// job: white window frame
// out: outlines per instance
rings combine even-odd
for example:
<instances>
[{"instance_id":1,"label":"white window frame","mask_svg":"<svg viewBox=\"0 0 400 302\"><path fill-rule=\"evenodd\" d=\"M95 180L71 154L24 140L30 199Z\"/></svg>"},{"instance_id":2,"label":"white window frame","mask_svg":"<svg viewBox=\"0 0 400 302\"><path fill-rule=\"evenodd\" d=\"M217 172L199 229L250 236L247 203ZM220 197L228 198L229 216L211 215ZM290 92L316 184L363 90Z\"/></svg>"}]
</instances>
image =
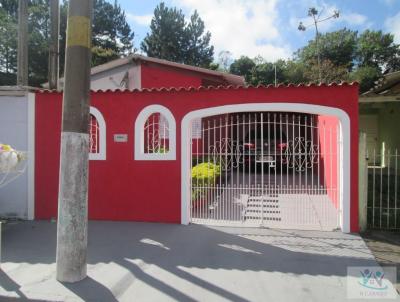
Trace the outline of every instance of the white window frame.
<instances>
[{"instance_id":1,"label":"white window frame","mask_svg":"<svg viewBox=\"0 0 400 302\"><path fill-rule=\"evenodd\" d=\"M176 124L175 119L173 115L169 109L161 105L149 105L142 110L137 117L135 122L134 131L135 135L134 144L134 160L176 160ZM169 134L169 147L167 153L145 153L144 150L145 135L144 130L145 124L148 118L155 113L161 113L168 122Z\"/></svg>"},{"instance_id":2,"label":"white window frame","mask_svg":"<svg viewBox=\"0 0 400 302\"><path fill-rule=\"evenodd\" d=\"M100 111L96 108L91 106L90 109L90 114L94 116L96 119L98 124L99 138L98 136L99 144L99 152L97 153L89 153L89 160L106 160L106 124L103 116Z\"/></svg>"}]
</instances>

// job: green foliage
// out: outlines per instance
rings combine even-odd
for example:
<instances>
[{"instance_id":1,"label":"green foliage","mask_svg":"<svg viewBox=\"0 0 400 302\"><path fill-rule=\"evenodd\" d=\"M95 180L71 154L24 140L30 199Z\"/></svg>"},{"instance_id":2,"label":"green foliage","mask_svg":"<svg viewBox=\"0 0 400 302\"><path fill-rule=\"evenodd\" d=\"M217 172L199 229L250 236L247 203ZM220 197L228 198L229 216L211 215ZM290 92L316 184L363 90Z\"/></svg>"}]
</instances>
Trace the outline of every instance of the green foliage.
<instances>
[{"instance_id":1,"label":"green foliage","mask_svg":"<svg viewBox=\"0 0 400 302\"><path fill-rule=\"evenodd\" d=\"M357 32L345 28L340 30L318 35L318 44L321 61L328 60L335 66L341 66L351 70L355 57L357 45ZM308 45L298 50L295 54L300 61L307 63L316 60L317 56L317 44L315 39L308 42Z\"/></svg>"},{"instance_id":2,"label":"green foliage","mask_svg":"<svg viewBox=\"0 0 400 302\"><path fill-rule=\"evenodd\" d=\"M321 74L321 81L324 83L338 82L343 81L347 81L349 77L349 72L345 66L337 66L329 60L324 60L320 62ZM310 82L318 83L320 79L319 78L319 71L317 62L315 60L309 61L308 68L304 71L304 75L308 80Z\"/></svg>"},{"instance_id":3,"label":"green foliage","mask_svg":"<svg viewBox=\"0 0 400 302\"><path fill-rule=\"evenodd\" d=\"M206 195L208 190L205 186L214 185L221 173L220 165L215 164L211 162L203 162L193 167L191 171L192 183L194 187L192 190L192 201L200 201Z\"/></svg>"},{"instance_id":4,"label":"green foliage","mask_svg":"<svg viewBox=\"0 0 400 302\"><path fill-rule=\"evenodd\" d=\"M236 60L230 65L229 72L238 75L242 76L245 78L246 82L250 83L251 82L253 70L256 66L255 62L253 60L246 56L241 56L240 58Z\"/></svg>"},{"instance_id":5,"label":"green foliage","mask_svg":"<svg viewBox=\"0 0 400 302\"><path fill-rule=\"evenodd\" d=\"M380 77L381 73L378 67L368 66L361 66L358 68L350 73L349 79L352 81L356 81L360 83L360 92L362 93L366 91L367 91L374 86L374 82Z\"/></svg>"},{"instance_id":6,"label":"green foliage","mask_svg":"<svg viewBox=\"0 0 400 302\"><path fill-rule=\"evenodd\" d=\"M205 32L205 27L203 22L196 11L192 15L189 22L187 24L183 12L175 7L173 8L168 8L163 1L154 9L154 16L151 22L150 31L141 43L141 49L149 56L169 60L174 62L183 63L196 66L208 67L213 59L214 50L213 46L209 46L211 36L211 32Z\"/></svg>"},{"instance_id":7,"label":"green foliage","mask_svg":"<svg viewBox=\"0 0 400 302\"><path fill-rule=\"evenodd\" d=\"M291 60L287 60L285 64L285 68L283 70L283 78L285 79L285 83L291 83L298 84L306 82L310 80L306 77L306 71L308 67L306 64L300 61Z\"/></svg>"},{"instance_id":8,"label":"green foliage","mask_svg":"<svg viewBox=\"0 0 400 302\"><path fill-rule=\"evenodd\" d=\"M92 61L92 65L96 65L104 63L124 55L128 54L133 51L133 34L126 20L125 14L116 1L112 4L104 0L94 0L94 15L96 16L93 20ZM28 6L28 12L29 16L28 27L29 40L28 51L29 85L34 86L38 86L47 81L48 67L48 55L50 28L49 0L30 0ZM0 0L0 85L10 85L15 84L15 76L17 65L17 17L18 1L12 0ZM62 73L64 68L65 46L66 26L68 2L64 1L60 7L60 72Z\"/></svg>"},{"instance_id":9,"label":"green foliage","mask_svg":"<svg viewBox=\"0 0 400 302\"><path fill-rule=\"evenodd\" d=\"M400 49L399 45L394 43L394 35L389 33L385 34L380 31L376 31L366 30L359 36L357 45L356 56L359 66L364 67L372 67L380 69L384 72L389 71L394 71L400 69Z\"/></svg>"},{"instance_id":10,"label":"green foliage","mask_svg":"<svg viewBox=\"0 0 400 302\"><path fill-rule=\"evenodd\" d=\"M0 9L0 68L1 75L0 78L0 85L5 85L16 84L12 80L17 77L11 75L16 74L17 58L17 26L16 15L10 14L9 9L5 9L3 2L7 3L10 2L15 3L15 1L0 1L1 6Z\"/></svg>"},{"instance_id":11,"label":"green foliage","mask_svg":"<svg viewBox=\"0 0 400 302\"><path fill-rule=\"evenodd\" d=\"M394 43L392 34L385 34L380 31L373 31L367 30L358 36L357 32L345 28L340 30L324 34L318 36L321 62L321 72L322 82L332 82L352 80L360 82L360 91L363 92L373 87L375 81L386 72L400 69L400 46ZM319 70L317 60L317 42L313 40L296 52L294 59L285 61L267 62L260 56L253 59L243 56L235 60L230 67L230 72L239 75L244 76L247 83L255 85L260 84L273 84L275 80L275 65L277 83L288 83L319 82Z\"/></svg>"},{"instance_id":12,"label":"green foliage","mask_svg":"<svg viewBox=\"0 0 400 302\"><path fill-rule=\"evenodd\" d=\"M95 66L103 64L115 59L119 58L119 55L113 50L109 48L103 48L98 46L94 46L93 48L92 46L92 65Z\"/></svg>"},{"instance_id":13,"label":"green foliage","mask_svg":"<svg viewBox=\"0 0 400 302\"><path fill-rule=\"evenodd\" d=\"M262 84L266 85L275 83L275 65L276 67L276 75L277 83L302 83L310 80L305 76L307 65L299 61L289 60L288 61L280 60L273 63L271 62L266 62L260 57L252 59L248 57L242 56L231 64L229 72L243 76L248 84L257 85Z\"/></svg>"},{"instance_id":14,"label":"green foliage","mask_svg":"<svg viewBox=\"0 0 400 302\"><path fill-rule=\"evenodd\" d=\"M134 51L133 43L134 33L127 22L125 13L121 8L117 1L112 4L104 0L94 0L94 10L93 15L95 16L92 21L92 66L106 63L110 61L129 54ZM60 9L60 33L61 37L60 42L60 70L64 71L64 63L66 39L66 33L68 6L68 1L64 0Z\"/></svg>"},{"instance_id":15,"label":"green foliage","mask_svg":"<svg viewBox=\"0 0 400 302\"><path fill-rule=\"evenodd\" d=\"M159 147L153 151L155 152L153 153L159 153L164 154L169 152L169 149L166 147Z\"/></svg>"},{"instance_id":16,"label":"green foliage","mask_svg":"<svg viewBox=\"0 0 400 302\"><path fill-rule=\"evenodd\" d=\"M213 62L211 63L210 64L208 68L211 70L219 70L219 68L220 68L218 63Z\"/></svg>"},{"instance_id":17,"label":"green foliage","mask_svg":"<svg viewBox=\"0 0 400 302\"><path fill-rule=\"evenodd\" d=\"M192 182L196 184L203 185L207 185L214 184L216 180L220 175L221 171L220 170L220 165L215 164L210 162L204 162L202 163L197 165L192 168L191 172Z\"/></svg>"}]
</instances>

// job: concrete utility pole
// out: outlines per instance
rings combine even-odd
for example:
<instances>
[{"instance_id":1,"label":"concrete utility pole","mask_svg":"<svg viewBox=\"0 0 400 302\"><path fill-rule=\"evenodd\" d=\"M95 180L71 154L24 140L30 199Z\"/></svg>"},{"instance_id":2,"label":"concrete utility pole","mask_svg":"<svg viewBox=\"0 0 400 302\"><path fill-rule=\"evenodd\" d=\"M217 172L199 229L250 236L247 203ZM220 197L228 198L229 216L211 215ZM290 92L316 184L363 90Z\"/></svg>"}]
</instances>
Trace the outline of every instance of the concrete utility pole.
<instances>
[{"instance_id":1,"label":"concrete utility pole","mask_svg":"<svg viewBox=\"0 0 400 302\"><path fill-rule=\"evenodd\" d=\"M93 5L92 0L70 0L69 4L66 41L65 77L63 103L63 111L61 141L60 172L59 185L58 207L56 272L57 280L64 282L76 282L85 278L87 271L87 234L88 208L87 204L88 196L88 170L89 136L88 132L89 116L91 41L91 21Z\"/></svg>"},{"instance_id":2,"label":"concrete utility pole","mask_svg":"<svg viewBox=\"0 0 400 302\"><path fill-rule=\"evenodd\" d=\"M17 85L22 86L28 86L28 0L18 0L18 40L17 63Z\"/></svg>"},{"instance_id":3,"label":"concrete utility pole","mask_svg":"<svg viewBox=\"0 0 400 302\"><path fill-rule=\"evenodd\" d=\"M59 62L59 0L50 0L50 35L49 56L48 77L49 85L49 89L58 89Z\"/></svg>"}]
</instances>

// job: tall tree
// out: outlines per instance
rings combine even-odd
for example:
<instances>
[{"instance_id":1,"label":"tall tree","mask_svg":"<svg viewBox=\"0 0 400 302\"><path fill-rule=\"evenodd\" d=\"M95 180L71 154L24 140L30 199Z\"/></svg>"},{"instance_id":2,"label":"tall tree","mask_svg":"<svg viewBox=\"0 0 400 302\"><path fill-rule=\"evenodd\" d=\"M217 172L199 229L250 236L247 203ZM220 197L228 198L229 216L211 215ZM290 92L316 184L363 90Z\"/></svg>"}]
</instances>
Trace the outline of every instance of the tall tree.
<instances>
[{"instance_id":1,"label":"tall tree","mask_svg":"<svg viewBox=\"0 0 400 302\"><path fill-rule=\"evenodd\" d=\"M276 83L282 83L286 81L284 76L285 62L284 60L279 60L274 63L270 62L262 62L258 64L254 67L252 71L250 83L255 85L264 84L262 85L274 84L276 78Z\"/></svg>"},{"instance_id":2,"label":"tall tree","mask_svg":"<svg viewBox=\"0 0 400 302\"><path fill-rule=\"evenodd\" d=\"M92 66L102 64L133 52L134 50L133 44L134 34L126 20L126 15L116 0L112 4L104 0L94 0L94 15L92 27ZM60 31L61 35L60 46L60 56L63 58L65 54L65 36L67 20L67 13L68 1L64 0L64 1L60 9ZM60 59L60 70L63 70L64 60Z\"/></svg>"},{"instance_id":3,"label":"tall tree","mask_svg":"<svg viewBox=\"0 0 400 302\"><path fill-rule=\"evenodd\" d=\"M17 24L16 7L17 1L1 1L0 4L0 70L0 85L14 85L16 82L16 77L17 55L16 51L17 47ZM10 9L6 4L15 4L15 7ZM14 15L10 13L11 11Z\"/></svg>"},{"instance_id":4,"label":"tall tree","mask_svg":"<svg viewBox=\"0 0 400 302\"><path fill-rule=\"evenodd\" d=\"M214 48L213 46L209 46L211 37L211 33L208 31L204 34L205 28L204 23L196 11L195 11L191 17L189 23L185 29L185 34L187 42L187 48L184 54L185 59L184 60L185 63L190 65L208 67L213 60Z\"/></svg>"},{"instance_id":5,"label":"tall tree","mask_svg":"<svg viewBox=\"0 0 400 302\"><path fill-rule=\"evenodd\" d=\"M399 45L394 43L394 38L393 34L387 33L385 34L380 31L365 30L359 37L357 42L356 57L359 66L366 67L373 67L379 69L383 72L396 70L400 69L400 49Z\"/></svg>"},{"instance_id":6,"label":"tall tree","mask_svg":"<svg viewBox=\"0 0 400 302\"><path fill-rule=\"evenodd\" d=\"M154 16L151 22L150 31L141 43L141 49L149 56L197 66L208 67L212 61L214 52L214 47L209 45L211 36L210 32L205 32L205 27L196 10L190 18L189 24L186 22L183 12L175 7L171 8L167 7L163 1L154 9Z\"/></svg>"},{"instance_id":7,"label":"tall tree","mask_svg":"<svg viewBox=\"0 0 400 302\"><path fill-rule=\"evenodd\" d=\"M350 70L353 66L353 62L355 58L355 52L357 45L357 32L345 28L340 30L319 35L319 41L318 39L321 61L328 60L336 66L342 66ZM304 62L313 62L317 57L317 46L315 40L310 40L306 46L298 50L295 54L297 58Z\"/></svg>"},{"instance_id":8,"label":"tall tree","mask_svg":"<svg viewBox=\"0 0 400 302\"><path fill-rule=\"evenodd\" d=\"M133 40L134 34L127 23L125 14L116 1L112 4L104 0L95 0L94 5L94 13L96 17L93 19L92 62L92 66L104 63L134 51L133 46ZM49 30L49 0L30 0L28 9L29 17L29 85L38 86L47 81ZM17 5L18 1L12 0L0 0L0 85L10 85L15 84L17 37ZM68 2L64 1L60 8L60 72L64 71L65 38Z\"/></svg>"},{"instance_id":9,"label":"tall tree","mask_svg":"<svg viewBox=\"0 0 400 302\"><path fill-rule=\"evenodd\" d=\"M379 79L379 78L382 74L379 68L371 66L360 66L357 68L349 74L349 79L352 81L356 81L360 83L360 88L359 88L361 93L366 91L373 87L374 86L374 82Z\"/></svg>"},{"instance_id":10,"label":"tall tree","mask_svg":"<svg viewBox=\"0 0 400 302\"><path fill-rule=\"evenodd\" d=\"M251 80L252 74L254 69L256 65L254 61L248 57L246 56L241 56L240 58L235 60L230 66L229 69L230 73L236 74L244 77L248 84Z\"/></svg>"},{"instance_id":11,"label":"tall tree","mask_svg":"<svg viewBox=\"0 0 400 302\"><path fill-rule=\"evenodd\" d=\"M285 62L285 67L283 71L283 78L285 79L285 83L291 83L298 84L308 82L309 80L306 76L306 72L307 68L305 63L301 62L302 61L289 60Z\"/></svg>"},{"instance_id":12,"label":"tall tree","mask_svg":"<svg viewBox=\"0 0 400 302\"><path fill-rule=\"evenodd\" d=\"M345 65L339 66L335 65L334 63L326 59L321 61L321 79L322 83L327 83L345 81L349 78L349 72ZM319 76L318 63L315 61L309 64L308 68L304 71L304 75L308 80L309 82L313 82L317 83L320 81Z\"/></svg>"}]
</instances>

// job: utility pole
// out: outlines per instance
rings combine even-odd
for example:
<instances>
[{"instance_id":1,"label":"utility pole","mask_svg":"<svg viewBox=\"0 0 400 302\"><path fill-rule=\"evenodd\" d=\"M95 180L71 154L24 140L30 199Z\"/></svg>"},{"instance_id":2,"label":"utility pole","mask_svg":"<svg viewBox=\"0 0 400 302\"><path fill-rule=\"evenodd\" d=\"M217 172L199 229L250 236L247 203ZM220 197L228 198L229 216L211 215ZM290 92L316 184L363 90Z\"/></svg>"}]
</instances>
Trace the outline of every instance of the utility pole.
<instances>
[{"instance_id":1,"label":"utility pole","mask_svg":"<svg viewBox=\"0 0 400 302\"><path fill-rule=\"evenodd\" d=\"M334 19L339 18L339 11L335 10L333 14L333 15L321 19L321 15L323 11L323 8L319 14L317 9L313 7L311 7L308 12L308 16L313 18L313 24L315 27L316 36L315 37L317 51L317 55L318 73L319 82L322 82L321 60L320 58L319 37L318 23L320 23L328 20L334 18ZM297 30L304 31L311 25L304 26L302 22L300 22Z\"/></svg>"},{"instance_id":2,"label":"utility pole","mask_svg":"<svg viewBox=\"0 0 400 302\"><path fill-rule=\"evenodd\" d=\"M66 42L65 75L62 122L60 168L58 204L57 239L56 272L57 280L64 282L76 282L85 278L87 273L87 262L88 186L88 170L89 136L88 131L89 117L91 42L91 21L93 6L93 0L69 0Z\"/></svg>"},{"instance_id":3,"label":"utility pole","mask_svg":"<svg viewBox=\"0 0 400 302\"><path fill-rule=\"evenodd\" d=\"M49 89L58 89L59 62L59 0L50 0L50 35L49 56L48 77L49 85Z\"/></svg>"},{"instance_id":4,"label":"utility pole","mask_svg":"<svg viewBox=\"0 0 400 302\"><path fill-rule=\"evenodd\" d=\"M28 0L18 0L18 39L17 62L17 86L28 86Z\"/></svg>"}]
</instances>

